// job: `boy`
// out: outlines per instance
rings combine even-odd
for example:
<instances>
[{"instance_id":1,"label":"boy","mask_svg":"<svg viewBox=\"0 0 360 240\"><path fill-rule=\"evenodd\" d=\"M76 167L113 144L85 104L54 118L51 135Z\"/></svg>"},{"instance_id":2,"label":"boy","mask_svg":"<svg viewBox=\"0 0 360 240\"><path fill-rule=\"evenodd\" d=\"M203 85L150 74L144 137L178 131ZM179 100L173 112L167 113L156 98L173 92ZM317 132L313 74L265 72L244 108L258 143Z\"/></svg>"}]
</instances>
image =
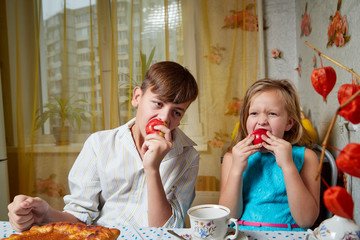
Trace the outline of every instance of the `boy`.
<instances>
[{"instance_id":1,"label":"boy","mask_svg":"<svg viewBox=\"0 0 360 240\"><path fill-rule=\"evenodd\" d=\"M69 181L70 195L64 196L65 206L63 212L53 209L44 200L21 195L15 197L13 202L9 204L9 220L14 230L19 231L27 230L33 225L59 221L82 222L89 224L96 224L110 227L131 225L135 227L145 226L156 227L183 227L187 209L189 208L195 196L195 183L199 166L199 155L193 146L195 145L178 127L183 116L190 103L196 99L198 92L196 81L189 71L177 63L165 61L157 63L151 66L146 75L141 87L136 87L133 94L132 105L137 108L136 118L115 129L102 131L92 134L86 141L69 174ZM145 129L148 122L155 118L165 121L166 125L158 125L153 128L164 133L164 137L155 133L146 135Z\"/></svg>"}]
</instances>

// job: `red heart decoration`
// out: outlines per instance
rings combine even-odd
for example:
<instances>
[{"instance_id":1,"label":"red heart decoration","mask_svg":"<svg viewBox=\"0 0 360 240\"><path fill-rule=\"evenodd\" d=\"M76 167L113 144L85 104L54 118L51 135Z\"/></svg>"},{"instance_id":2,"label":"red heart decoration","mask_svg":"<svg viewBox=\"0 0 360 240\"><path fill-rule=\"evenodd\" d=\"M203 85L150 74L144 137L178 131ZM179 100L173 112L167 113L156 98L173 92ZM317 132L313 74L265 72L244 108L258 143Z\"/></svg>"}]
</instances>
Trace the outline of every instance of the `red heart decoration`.
<instances>
[{"instance_id":1,"label":"red heart decoration","mask_svg":"<svg viewBox=\"0 0 360 240\"><path fill-rule=\"evenodd\" d=\"M344 172L349 174L352 176L360 178L360 144L356 143L349 143L349 144L345 146L345 148L341 151L336 160L336 164L338 168L339 169Z\"/></svg>"},{"instance_id":2,"label":"red heart decoration","mask_svg":"<svg viewBox=\"0 0 360 240\"><path fill-rule=\"evenodd\" d=\"M358 96L339 111L339 115L343 117L347 120L354 124L356 124L360 123L360 95L358 95ZM350 97L360 90L360 85L350 84L344 84L339 88L338 95L338 100L340 104L341 105L347 101Z\"/></svg>"},{"instance_id":3,"label":"red heart decoration","mask_svg":"<svg viewBox=\"0 0 360 240\"><path fill-rule=\"evenodd\" d=\"M312 84L314 88L319 94L323 96L323 100L326 101L326 98L331 91L335 85L336 81L336 73L335 71L332 67L328 66L327 67L323 67L316 69L313 70L311 74L311 78Z\"/></svg>"},{"instance_id":4,"label":"red heart decoration","mask_svg":"<svg viewBox=\"0 0 360 240\"><path fill-rule=\"evenodd\" d=\"M352 197L344 188L337 186L333 186L324 191L323 200L326 207L329 211L338 216L350 219L354 219L354 203Z\"/></svg>"}]
</instances>

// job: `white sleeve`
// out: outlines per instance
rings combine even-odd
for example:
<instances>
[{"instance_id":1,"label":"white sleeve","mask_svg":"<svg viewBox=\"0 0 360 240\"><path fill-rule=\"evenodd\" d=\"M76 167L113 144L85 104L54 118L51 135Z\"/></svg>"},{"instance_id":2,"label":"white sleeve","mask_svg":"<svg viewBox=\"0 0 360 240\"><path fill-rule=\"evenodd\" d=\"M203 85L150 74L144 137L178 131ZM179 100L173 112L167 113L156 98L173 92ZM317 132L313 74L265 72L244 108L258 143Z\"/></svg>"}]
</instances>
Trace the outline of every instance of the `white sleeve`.
<instances>
[{"instance_id":1,"label":"white sleeve","mask_svg":"<svg viewBox=\"0 0 360 240\"><path fill-rule=\"evenodd\" d=\"M65 204L64 211L73 215L81 221L87 224L92 224L93 220L97 218L100 213L98 209L101 189L99 177L97 171L97 155L96 150L97 148L95 139L96 135L92 134L85 142L83 148L77 158L69 173L68 180L69 184L70 194L65 196L64 199Z\"/></svg>"},{"instance_id":2,"label":"white sleeve","mask_svg":"<svg viewBox=\"0 0 360 240\"><path fill-rule=\"evenodd\" d=\"M199 167L199 155L197 151L192 147L181 156L187 159L186 164L183 169L185 170L178 180L176 185L175 185L170 198L169 201L172 207L172 215L165 224L164 227L171 228L183 228L185 225L185 219L187 212L191 205L195 197L195 185L197 178Z\"/></svg>"}]
</instances>

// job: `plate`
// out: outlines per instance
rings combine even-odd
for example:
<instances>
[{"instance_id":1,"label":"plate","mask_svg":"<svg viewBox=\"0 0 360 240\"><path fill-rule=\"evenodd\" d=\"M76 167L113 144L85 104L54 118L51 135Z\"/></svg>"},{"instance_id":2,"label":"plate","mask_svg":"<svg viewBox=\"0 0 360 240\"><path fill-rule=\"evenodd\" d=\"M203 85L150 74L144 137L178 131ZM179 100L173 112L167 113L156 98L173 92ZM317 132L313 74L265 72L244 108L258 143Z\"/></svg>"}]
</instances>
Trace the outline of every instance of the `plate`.
<instances>
[{"instance_id":1,"label":"plate","mask_svg":"<svg viewBox=\"0 0 360 240\"><path fill-rule=\"evenodd\" d=\"M237 238L233 240L248 240L247 234L246 236L242 231L239 230L239 232ZM191 235L187 234L184 234L180 236L187 240L194 240ZM228 228L227 234L232 233L230 234L234 234L235 233L235 229L231 228Z\"/></svg>"},{"instance_id":2,"label":"plate","mask_svg":"<svg viewBox=\"0 0 360 240\"><path fill-rule=\"evenodd\" d=\"M247 234L246 236L242 231L239 230L239 232L237 238L234 240L248 240ZM232 233L233 234L235 233L235 229L231 228L228 228L228 233Z\"/></svg>"}]
</instances>

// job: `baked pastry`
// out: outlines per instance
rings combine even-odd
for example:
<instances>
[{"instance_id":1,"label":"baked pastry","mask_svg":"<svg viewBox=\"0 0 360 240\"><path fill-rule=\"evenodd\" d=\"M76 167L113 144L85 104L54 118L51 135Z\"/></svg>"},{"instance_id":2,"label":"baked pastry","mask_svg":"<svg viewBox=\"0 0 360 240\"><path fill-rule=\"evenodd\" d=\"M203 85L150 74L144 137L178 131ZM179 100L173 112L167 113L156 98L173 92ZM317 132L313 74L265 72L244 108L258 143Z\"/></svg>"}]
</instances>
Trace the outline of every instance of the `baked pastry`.
<instances>
[{"instance_id":1,"label":"baked pastry","mask_svg":"<svg viewBox=\"0 0 360 240\"><path fill-rule=\"evenodd\" d=\"M69 222L55 222L57 223L52 223L41 226L33 226L30 230L22 232L21 234L13 234L7 238L2 239L5 240L40 240L44 239L49 240L55 239L60 240L78 240L82 239L87 240L116 240L120 233L119 229L112 229L105 227L97 225L86 225L82 223L78 223L74 224Z\"/></svg>"}]
</instances>

